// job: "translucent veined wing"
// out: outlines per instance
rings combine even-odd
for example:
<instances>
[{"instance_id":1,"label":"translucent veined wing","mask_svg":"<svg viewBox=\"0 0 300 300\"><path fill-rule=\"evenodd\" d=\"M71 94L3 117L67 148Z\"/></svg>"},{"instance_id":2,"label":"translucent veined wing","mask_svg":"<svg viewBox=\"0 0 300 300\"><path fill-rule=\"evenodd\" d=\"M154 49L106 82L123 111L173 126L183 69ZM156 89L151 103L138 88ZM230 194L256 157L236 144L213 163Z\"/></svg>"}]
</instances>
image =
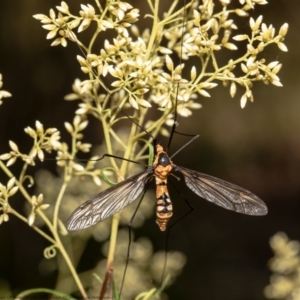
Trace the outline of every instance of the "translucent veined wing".
<instances>
[{"instance_id":1,"label":"translucent veined wing","mask_svg":"<svg viewBox=\"0 0 300 300\"><path fill-rule=\"evenodd\" d=\"M235 211L241 213L251 215L266 215L268 211L266 204L259 198L255 195L249 191L236 185L230 183L214 177L204 174L182 167L178 166L174 166L174 171L179 171L183 174L185 181L186 185L194 192L201 197L209 201L226 209Z\"/></svg>"},{"instance_id":2,"label":"translucent veined wing","mask_svg":"<svg viewBox=\"0 0 300 300\"><path fill-rule=\"evenodd\" d=\"M149 175L153 173L153 167L150 168L117 184L94 196L82 204L72 213L67 222L67 229L71 231L86 228L91 226L111 216L135 200L142 192L148 179L150 178Z\"/></svg>"}]
</instances>

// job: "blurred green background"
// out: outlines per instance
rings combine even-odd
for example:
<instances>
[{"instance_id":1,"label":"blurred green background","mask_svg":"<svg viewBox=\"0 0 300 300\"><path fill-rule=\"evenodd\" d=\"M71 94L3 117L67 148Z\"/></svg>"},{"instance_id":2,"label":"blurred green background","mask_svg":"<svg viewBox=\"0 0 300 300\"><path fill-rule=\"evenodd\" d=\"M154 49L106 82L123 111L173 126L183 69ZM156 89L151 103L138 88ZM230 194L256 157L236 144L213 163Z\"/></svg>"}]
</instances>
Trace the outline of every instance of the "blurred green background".
<instances>
[{"instance_id":1,"label":"blurred green background","mask_svg":"<svg viewBox=\"0 0 300 300\"><path fill-rule=\"evenodd\" d=\"M180 119L179 131L200 134L200 139L176 156L175 163L190 168L218 177L245 187L260 196L269 206L269 214L264 217L253 217L232 213L198 198L180 182L180 189L194 208L193 212L175 226L170 236L169 249L183 251L188 260L183 272L174 285L167 290L170 299L235 300L264 300L263 289L269 282L270 273L266 264L272 255L269 245L269 238L278 231L285 231L291 238L300 240L300 122L299 79L300 51L299 16L300 2L289 0L270 0L269 5L257 6L253 14L254 19L263 14L265 24L272 24L278 30L283 23L288 22L290 26L285 42L290 52L284 53L274 46L266 49L264 56L268 62L278 60L284 65L279 74L283 87L267 86L260 83L254 86L254 103L247 103L245 110L240 109L239 96L231 100L228 90L221 86L211 91L212 98L198 99L204 107L188 119ZM0 154L9 151L8 140L13 140L23 149L29 149L30 141L23 131L26 126L33 126L37 119L47 127L57 127L63 131L63 121L71 121L77 103L63 101L63 96L71 92L71 86L75 78L84 79L75 56L80 53L77 45L69 43L68 48L50 47L50 41L45 40L46 32L32 16L38 13L48 14L50 8L60 5L60 1L32 0L28 1L0 0L0 72L3 76L4 88L12 93L13 97L5 100L0 109ZM0 225L0 280L5 280L15 292L40 286L52 288L55 282L55 272L47 276L39 274L38 267L43 255L43 250L47 245L46 241L18 220L11 218L9 222ZM153 217L135 234L147 236L153 241L155 249L164 249L165 235L159 231ZM101 144L103 140L97 123L91 118L91 131L86 133L86 141ZM175 211L174 220L189 209L175 191L171 190ZM170 152L173 152L185 142L185 138L175 135ZM81 0L72 0L67 2L76 13L80 8ZM48 161L35 167L55 169L54 163ZM22 212L24 203L16 197L14 206ZM98 256L99 246L92 242L92 254ZM0 182L8 181L1 172ZM166 146L167 140L162 139L162 144ZM63 138L68 138L67 134L63 132Z\"/></svg>"}]
</instances>

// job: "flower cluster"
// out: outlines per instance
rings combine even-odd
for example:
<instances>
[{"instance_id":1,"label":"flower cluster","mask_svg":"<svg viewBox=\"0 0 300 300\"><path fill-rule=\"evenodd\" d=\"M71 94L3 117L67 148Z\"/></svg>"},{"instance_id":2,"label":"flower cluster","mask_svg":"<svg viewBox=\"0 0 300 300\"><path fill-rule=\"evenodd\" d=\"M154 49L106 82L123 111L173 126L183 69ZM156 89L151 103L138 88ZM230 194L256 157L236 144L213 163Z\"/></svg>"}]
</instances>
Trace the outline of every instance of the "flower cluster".
<instances>
[{"instance_id":1,"label":"flower cluster","mask_svg":"<svg viewBox=\"0 0 300 300\"><path fill-rule=\"evenodd\" d=\"M7 92L9 91L1 90L3 85L2 76L1 72L0 74L0 106L2 103L2 99L5 98L11 97L11 93Z\"/></svg>"},{"instance_id":2,"label":"flower cluster","mask_svg":"<svg viewBox=\"0 0 300 300\"><path fill-rule=\"evenodd\" d=\"M18 157L27 163L31 165L35 164L34 160L37 158L41 161L45 160L44 159L44 151L49 153L53 150L57 150L62 145L59 141L60 137L60 134L58 130L54 128L50 128L44 131L43 125L38 121L35 122L36 130L30 127L26 127L24 131L33 139L33 146L29 154L25 154L21 153L16 143L12 141L9 141L9 145L11 149L11 152L0 155L0 160L8 160L6 164L8 166L13 165L16 161Z\"/></svg>"},{"instance_id":3,"label":"flower cluster","mask_svg":"<svg viewBox=\"0 0 300 300\"><path fill-rule=\"evenodd\" d=\"M1 207L0 208L0 212L2 211L1 215L0 216L0 226L3 222L7 222L9 219L10 205L9 207L8 199L14 195L18 190L18 186L16 186L16 181L15 177L12 177L8 182L6 186L5 186L0 183L0 203Z\"/></svg>"},{"instance_id":4,"label":"flower cluster","mask_svg":"<svg viewBox=\"0 0 300 300\"><path fill-rule=\"evenodd\" d=\"M270 241L270 244L274 253L274 257L269 261L270 269L274 272L270 279L270 284L265 289L265 296L270 299L275 299L296 300L300 298L300 242L298 241L290 240L284 232L279 232L273 236Z\"/></svg>"},{"instance_id":5,"label":"flower cluster","mask_svg":"<svg viewBox=\"0 0 300 300\"><path fill-rule=\"evenodd\" d=\"M104 111L114 117L114 124L119 120L120 109L125 110L129 105L139 111L134 115L140 120L139 125L145 128L145 115L154 104L163 114L154 122L150 121L148 131L155 135L159 132L166 133L166 130L162 127L164 123L170 124L169 117L176 108L178 115L189 117L194 109L199 109L201 105L195 102L199 97L211 97L207 90L217 87L217 80L229 87L229 93L234 98L239 84L244 90L239 102L243 109L248 101L253 102L254 97L252 91L253 83L259 81L281 86L278 75L281 65L278 61L268 62L258 57L270 44L277 44L280 50L287 51L284 41L288 28L287 24L283 25L276 35L274 26L262 23L262 15L256 20L249 18L249 32L234 36L233 33L238 27L235 22L235 18L248 17L249 11L257 5L266 5L266 0L240 0L241 7L231 10L231 1L221 1L222 9L217 10L213 0L202 1L192 1L177 11L172 7L166 12L162 20L158 20L158 8L152 8L153 27L151 31L147 29L140 33L135 23L139 21L139 11L126 2L108 2L102 7L97 1L96 8L91 5L82 5L78 16L70 13L70 9L64 1L57 8L58 14L51 8L49 16L40 14L33 16L44 24L43 28L49 31L47 39L55 38L53 45L67 45L67 40L78 43L85 54L77 57L82 72L89 75L89 79L82 81L76 80L73 87L74 93L67 96L67 100L82 99L76 114L91 114L100 119ZM245 46L245 52L243 56L230 59L227 64L220 65L217 60L218 53L227 50L233 51ZM76 28L79 34L88 28L94 22L97 28L89 45L85 46L78 38L74 31ZM92 51L97 38L101 38L102 31L112 31L112 38L104 40L103 45L96 53ZM189 59L195 65L190 68L190 79L183 78L185 66L190 66ZM187 63L175 65L176 55ZM142 137L146 133L142 132L137 137Z\"/></svg>"},{"instance_id":6,"label":"flower cluster","mask_svg":"<svg viewBox=\"0 0 300 300\"><path fill-rule=\"evenodd\" d=\"M37 198L34 194L31 199L32 208L31 212L28 218L28 222L29 226L32 226L35 220L36 216L36 210L39 209L44 210L46 209L51 205L47 204L43 204L43 194L40 194Z\"/></svg>"},{"instance_id":7,"label":"flower cluster","mask_svg":"<svg viewBox=\"0 0 300 300\"><path fill-rule=\"evenodd\" d=\"M85 153L90 151L91 144L80 142L84 135L80 132L88 125L88 121L82 121L78 115L74 117L73 125L67 122L65 124L66 129L70 134L72 136L74 148L70 150L67 144L63 142L60 142L60 132L55 128L49 128L45 130L42 124L38 121L36 121L35 126L37 128L26 127L24 131L33 139L33 146L28 155L20 152L19 148L15 142L9 140L9 145L11 149L11 152L0 155L0 160L7 160L6 166L8 167L12 165L20 158L28 164L31 165L35 165L35 160L38 159L43 162L45 154L44 151L50 153L54 150L57 154L57 165L63 167L68 165L69 175L72 173L77 176L88 175L92 177L97 185L101 184L99 177L99 170L94 170L94 166L98 159L98 157L93 158L84 166L74 161L74 159L79 152Z\"/></svg>"}]
</instances>

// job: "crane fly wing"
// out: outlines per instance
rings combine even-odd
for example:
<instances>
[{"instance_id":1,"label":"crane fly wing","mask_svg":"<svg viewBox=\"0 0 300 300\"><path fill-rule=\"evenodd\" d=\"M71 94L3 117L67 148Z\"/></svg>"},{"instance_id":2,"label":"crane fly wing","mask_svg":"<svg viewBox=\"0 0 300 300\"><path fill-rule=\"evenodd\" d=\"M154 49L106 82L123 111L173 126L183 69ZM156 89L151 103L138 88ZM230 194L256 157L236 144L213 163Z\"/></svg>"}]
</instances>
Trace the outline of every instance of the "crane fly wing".
<instances>
[{"instance_id":1,"label":"crane fly wing","mask_svg":"<svg viewBox=\"0 0 300 300\"><path fill-rule=\"evenodd\" d=\"M111 216L135 200L140 195L144 188L146 183L149 178L149 174L153 173L153 167L151 167L146 170L119 183L94 196L82 204L72 213L67 222L67 227L68 231L81 229L89 227Z\"/></svg>"},{"instance_id":2,"label":"crane fly wing","mask_svg":"<svg viewBox=\"0 0 300 300\"><path fill-rule=\"evenodd\" d=\"M259 198L255 195L249 191L236 185L230 183L214 177L188 169L183 167L175 166L175 170L179 171L183 174L185 181L186 185L195 193L199 196L209 201L226 209L249 215L266 215L268 211L266 204Z\"/></svg>"}]
</instances>

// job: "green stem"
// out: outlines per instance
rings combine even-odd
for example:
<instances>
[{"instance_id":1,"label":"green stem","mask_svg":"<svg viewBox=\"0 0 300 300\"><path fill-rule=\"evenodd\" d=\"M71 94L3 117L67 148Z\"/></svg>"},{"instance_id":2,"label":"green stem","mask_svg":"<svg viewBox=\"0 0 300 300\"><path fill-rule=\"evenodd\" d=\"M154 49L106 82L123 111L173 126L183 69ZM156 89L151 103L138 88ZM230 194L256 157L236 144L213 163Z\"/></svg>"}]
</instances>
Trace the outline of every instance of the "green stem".
<instances>
[{"instance_id":1,"label":"green stem","mask_svg":"<svg viewBox=\"0 0 300 300\"><path fill-rule=\"evenodd\" d=\"M104 119L102 117L102 120L100 120L103 126L103 131L106 145L108 154L113 154L113 151L110 137L109 132L109 127L110 127ZM118 167L116 163L114 158L110 157L109 159L110 159L112 165L115 170L118 170Z\"/></svg>"},{"instance_id":2,"label":"green stem","mask_svg":"<svg viewBox=\"0 0 300 300\"><path fill-rule=\"evenodd\" d=\"M147 51L145 56L145 60L148 60L150 56L151 51L153 51L153 46L156 38L158 34L158 14L159 4L159 0L155 0L153 16L153 22L152 27L151 34L148 45Z\"/></svg>"},{"instance_id":3,"label":"green stem","mask_svg":"<svg viewBox=\"0 0 300 300\"><path fill-rule=\"evenodd\" d=\"M66 264L67 264L74 279L81 294L84 299L88 299L88 296L77 273L72 262L63 245L60 239L59 235L57 231L53 229L52 233L56 241L57 247L60 251L65 260Z\"/></svg>"},{"instance_id":4,"label":"green stem","mask_svg":"<svg viewBox=\"0 0 300 300\"><path fill-rule=\"evenodd\" d=\"M35 289L31 289L24 291L23 291L16 296L15 299L22 299L27 296L38 293L45 293L56 296L57 298L61 299L76 300L75 298L71 297L71 296L54 290L45 288L37 288Z\"/></svg>"},{"instance_id":5,"label":"green stem","mask_svg":"<svg viewBox=\"0 0 300 300\"><path fill-rule=\"evenodd\" d=\"M24 164L22 168L21 172L19 176L19 182L21 182L22 184L23 180L23 179L26 173L28 167L28 163L24 163Z\"/></svg>"},{"instance_id":6,"label":"green stem","mask_svg":"<svg viewBox=\"0 0 300 300\"><path fill-rule=\"evenodd\" d=\"M113 267L113 263L114 259L117 240L118 228L120 215L121 211L113 216L110 239L106 271L105 278L110 274ZM123 157L127 159L131 159L134 152L134 146L132 142L136 131L137 126L133 123L131 127L131 131L128 138L129 144L126 149ZM103 124L103 128L105 129L105 137L109 152L112 151L111 147L111 143L107 124ZM116 170L120 170L118 173L123 177L125 177L128 165L128 161L123 160L120 169L114 169ZM103 296L106 290L106 286L104 286L105 282L104 281L101 292ZM117 181L120 181L120 175Z\"/></svg>"},{"instance_id":7,"label":"green stem","mask_svg":"<svg viewBox=\"0 0 300 300\"><path fill-rule=\"evenodd\" d=\"M123 149L126 149L127 145L121 140L115 131L111 128L110 127L110 131L109 131L111 135L116 141Z\"/></svg>"},{"instance_id":8,"label":"green stem","mask_svg":"<svg viewBox=\"0 0 300 300\"><path fill-rule=\"evenodd\" d=\"M100 12L103 13L103 9L99 1L97 0L95 0L95 2Z\"/></svg>"},{"instance_id":9,"label":"green stem","mask_svg":"<svg viewBox=\"0 0 300 300\"><path fill-rule=\"evenodd\" d=\"M110 239L110 246L107 261L107 267L113 263L116 246L117 241L118 227L120 215L120 213L116 213L113 217L112 221Z\"/></svg>"},{"instance_id":10,"label":"green stem","mask_svg":"<svg viewBox=\"0 0 300 300\"><path fill-rule=\"evenodd\" d=\"M100 27L98 26L97 25L97 29L92 37L90 42L89 45L88 50L88 54L91 53L92 46L93 46L96 39L98 35L101 31ZM109 10L109 5L106 5L105 9L103 10L98 0L95 0L96 3L98 7L101 12L101 16L98 20L97 18L98 21L104 20L103 19L107 14L108 8Z\"/></svg>"},{"instance_id":11,"label":"green stem","mask_svg":"<svg viewBox=\"0 0 300 300\"><path fill-rule=\"evenodd\" d=\"M56 231L57 230L58 220L59 209L61 204L62 199L68 185L69 184L65 181L62 186L60 190L55 204L53 218L53 227Z\"/></svg>"}]
</instances>

